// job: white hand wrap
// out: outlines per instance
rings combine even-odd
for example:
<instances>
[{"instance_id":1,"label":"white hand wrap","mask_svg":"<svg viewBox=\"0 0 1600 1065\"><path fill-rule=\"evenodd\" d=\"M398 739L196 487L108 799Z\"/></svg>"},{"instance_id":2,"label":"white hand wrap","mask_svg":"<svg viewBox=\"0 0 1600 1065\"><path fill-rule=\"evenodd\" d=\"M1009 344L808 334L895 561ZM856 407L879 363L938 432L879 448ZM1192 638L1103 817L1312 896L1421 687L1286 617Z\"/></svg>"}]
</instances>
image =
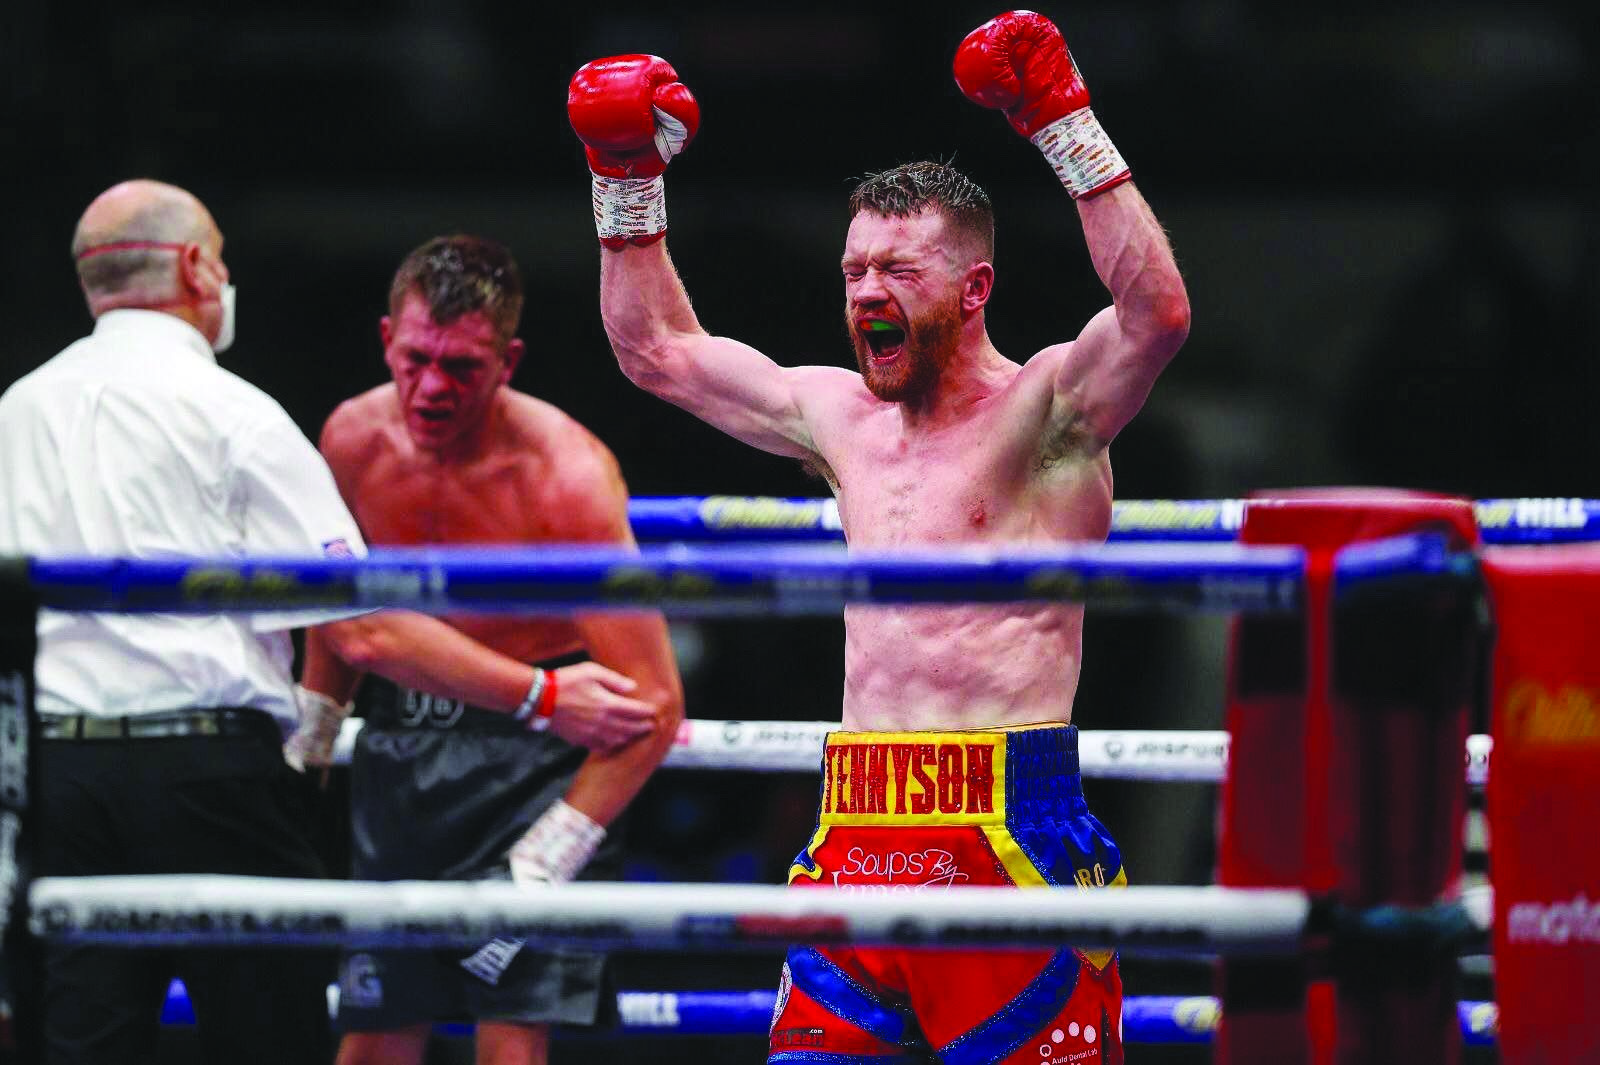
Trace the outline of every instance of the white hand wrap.
<instances>
[{"instance_id":1,"label":"white hand wrap","mask_svg":"<svg viewBox=\"0 0 1600 1065\"><path fill-rule=\"evenodd\" d=\"M1129 168L1089 108L1085 107L1051 123L1032 137L1031 142L1040 149L1073 199L1088 195L1100 188L1127 178Z\"/></svg>"},{"instance_id":2,"label":"white hand wrap","mask_svg":"<svg viewBox=\"0 0 1600 1065\"><path fill-rule=\"evenodd\" d=\"M651 178L614 178L592 175L592 199L597 233L601 239L655 236L666 231L667 224L663 179L661 175Z\"/></svg>"},{"instance_id":3,"label":"white hand wrap","mask_svg":"<svg viewBox=\"0 0 1600 1065\"><path fill-rule=\"evenodd\" d=\"M344 721L352 713L353 704L347 703L341 706L323 694L309 690L297 684L294 689L298 708L298 725L284 745L283 752L286 763L297 772L304 772L307 767L326 767L332 764L334 747Z\"/></svg>"},{"instance_id":4,"label":"white hand wrap","mask_svg":"<svg viewBox=\"0 0 1600 1065\"><path fill-rule=\"evenodd\" d=\"M513 881L520 885L560 883L571 881L588 862L606 835L605 829L580 811L558 799L512 847L509 857Z\"/></svg>"}]
</instances>

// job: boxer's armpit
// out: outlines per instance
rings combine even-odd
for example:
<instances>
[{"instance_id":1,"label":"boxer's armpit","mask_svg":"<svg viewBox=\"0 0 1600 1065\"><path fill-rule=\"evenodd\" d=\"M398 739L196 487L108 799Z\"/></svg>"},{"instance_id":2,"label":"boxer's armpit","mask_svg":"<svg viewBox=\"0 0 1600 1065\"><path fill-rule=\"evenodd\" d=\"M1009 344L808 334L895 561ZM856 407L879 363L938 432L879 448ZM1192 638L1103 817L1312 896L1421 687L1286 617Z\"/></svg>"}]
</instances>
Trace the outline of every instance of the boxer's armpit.
<instances>
[{"instance_id":1,"label":"boxer's armpit","mask_svg":"<svg viewBox=\"0 0 1600 1065\"><path fill-rule=\"evenodd\" d=\"M800 467L807 476L823 480L837 491L839 484L837 477L829 465L819 456L814 456L800 461Z\"/></svg>"},{"instance_id":2,"label":"boxer's armpit","mask_svg":"<svg viewBox=\"0 0 1600 1065\"><path fill-rule=\"evenodd\" d=\"M1083 414L1078 411L1073 411L1057 423L1048 425L1040 443L1037 469L1042 472L1054 469L1067 459L1085 454L1092 449L1093 438Z\"/></svg>"}]
</instances>

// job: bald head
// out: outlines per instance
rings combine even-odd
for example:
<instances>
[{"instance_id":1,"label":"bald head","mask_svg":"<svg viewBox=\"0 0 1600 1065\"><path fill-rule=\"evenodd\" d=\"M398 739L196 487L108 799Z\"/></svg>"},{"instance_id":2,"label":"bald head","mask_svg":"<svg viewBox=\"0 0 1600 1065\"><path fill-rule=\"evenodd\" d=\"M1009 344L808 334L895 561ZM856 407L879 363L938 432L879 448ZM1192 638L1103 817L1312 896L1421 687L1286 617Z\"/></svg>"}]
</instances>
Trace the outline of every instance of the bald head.
<instances>
[{"instance_id":1,"label":"bald head","mask_svg":"<svg viewBox=\"0 0 1600 1065\"><path fill-rule=\"evenodd\" d=\"M73 235L72 250L81 283L94 313L98 304L114 299L122 307L171 298L176 248L132 248L103 251L82 259L83 252L108 245L136 242L179 245L194 242L215 253L220 251L221 236L213 219L200 201L188 191L162 182L141 179L119 183L97 197L84 212Z\"/></svg>"}]
</instances>

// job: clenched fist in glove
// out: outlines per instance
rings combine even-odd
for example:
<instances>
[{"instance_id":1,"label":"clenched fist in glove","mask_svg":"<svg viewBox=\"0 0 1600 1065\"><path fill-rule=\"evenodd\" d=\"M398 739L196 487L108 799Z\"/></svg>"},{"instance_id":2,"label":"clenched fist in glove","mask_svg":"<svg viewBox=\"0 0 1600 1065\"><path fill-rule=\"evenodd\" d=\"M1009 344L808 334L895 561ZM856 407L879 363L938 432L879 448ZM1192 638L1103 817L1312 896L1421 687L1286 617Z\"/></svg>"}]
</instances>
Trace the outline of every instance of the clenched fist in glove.
<instances>
[{"instance_id":1,"label":"clenched fist in glove","mask_svg":"<svg viewBox=\"0 0 1600 1065\"><path fill-rule=\"evenodd\" d=\"M1048 18L1030 11L1012 11L994 18L970 33L958 48L953 65L954 77L965 96L982 106L1003 111L1014 128L1041 149L1071 195L1078 198L1103 192L1131 178L1129 169L1089 109L1089 93L1058 29Z\"/></svg>"},{"instance_id":2,"label":"clenched fist in glove","mask_svg":"<svg viewBox=\"0 0 1600 1065\"><path fill-rule=\"evenodd\" d=\"M595 218L601 243L608 248L650 244L664 237L666 221L662 175L671 158L681 152L699 129L699 106L672 66L660 57L638 54L597 59L581 67L571 79L567 104L570 123L584 145L592 174Z\"/></svg>"}]
</instances>

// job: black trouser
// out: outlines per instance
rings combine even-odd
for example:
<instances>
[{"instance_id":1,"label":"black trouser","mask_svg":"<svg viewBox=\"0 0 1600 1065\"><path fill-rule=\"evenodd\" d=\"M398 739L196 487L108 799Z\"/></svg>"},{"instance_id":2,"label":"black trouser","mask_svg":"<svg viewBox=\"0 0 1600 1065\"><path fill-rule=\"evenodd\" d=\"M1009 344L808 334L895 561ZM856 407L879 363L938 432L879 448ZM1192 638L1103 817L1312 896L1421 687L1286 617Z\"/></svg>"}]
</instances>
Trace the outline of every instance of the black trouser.
<instances>
[{"instance_id":1,"label":"black trouser","mask_svg":"<svg viewBox=\"0 0 1600 1065\"><path fill-rule=\"evenodd\" d=\"M282 760L276 726L262 713L259 727L237 734L163 738L49 739L40 742L39 862L41 875L178 874L208 873L319 878L324 870L305 833L305 814L294 774ZM141 1065L154 1060L164 993L174 975L184 979L197 1015L204 1060L229 1065L324 1063L332 1054L325 990L335 971L333 953L300 948L158 949L51 944L46 947L46 1036L49 1065Z\"/></svg>"}]
</instances>

